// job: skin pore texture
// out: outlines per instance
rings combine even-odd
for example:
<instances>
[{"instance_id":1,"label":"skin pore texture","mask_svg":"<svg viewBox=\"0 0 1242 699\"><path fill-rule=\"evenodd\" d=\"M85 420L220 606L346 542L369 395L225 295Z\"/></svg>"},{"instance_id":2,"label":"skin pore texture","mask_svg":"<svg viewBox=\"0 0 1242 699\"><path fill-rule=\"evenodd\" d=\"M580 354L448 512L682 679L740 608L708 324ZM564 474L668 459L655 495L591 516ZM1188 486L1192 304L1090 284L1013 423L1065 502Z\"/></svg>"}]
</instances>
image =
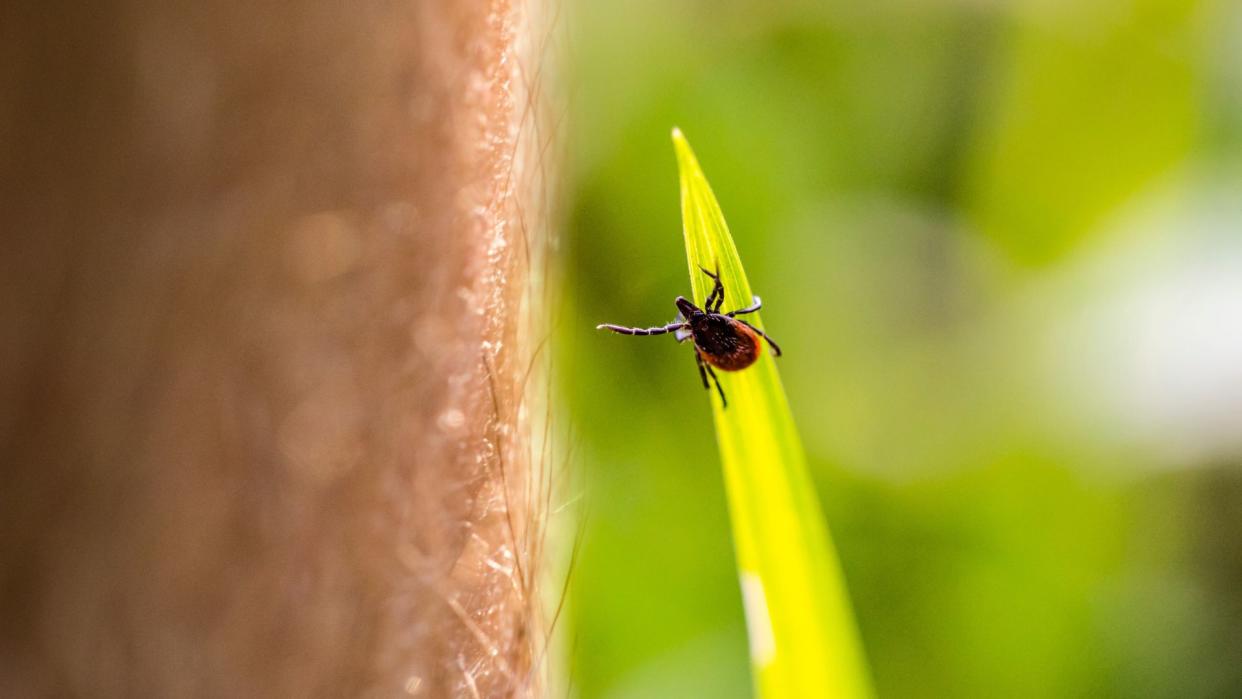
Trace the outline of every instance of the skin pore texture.
<instances>
[{"instance_id":1,"label":"skin pore texture","mask_svg":"<svg viewBox=\"0 0 1242 699\"><path fill-rule=\"evenodd\" d=\"M539 298L532 281L546 260L548 131L536 76L545 34L536 5L515 0L398 3L106 1L98 3L18 2L0 10L1 213L6 247L0 262L0 445L7 481L0 493L0 696L528 696L539 693L545 642L534 593L541 541L542 469L531 455L529 386L538 383Z\"/></svg>"}]
</instances>

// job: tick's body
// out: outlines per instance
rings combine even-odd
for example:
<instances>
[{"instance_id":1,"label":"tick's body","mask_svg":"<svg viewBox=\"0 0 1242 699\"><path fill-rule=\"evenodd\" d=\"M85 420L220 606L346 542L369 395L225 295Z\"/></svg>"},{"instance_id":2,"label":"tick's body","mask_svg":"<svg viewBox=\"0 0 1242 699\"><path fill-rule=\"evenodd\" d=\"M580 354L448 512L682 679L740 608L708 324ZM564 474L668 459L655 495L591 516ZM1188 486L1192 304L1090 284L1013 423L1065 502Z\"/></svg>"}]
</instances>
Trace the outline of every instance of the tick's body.
<instances>
[{"instance_id":1,"label":"tick's body","mask_svg":"<svg viewBox=\"0 0 1242 699\"><path fill-rule=\"evenodd\" d=\"M762 351L761 338L771 345L774 357L782 355L779 346L760 330L735 316L760 310L761 300L755 297L751 306L726 313L718 312L724 299L724 289L718 275L702 270L716 282L702 309L680 295L675 302L680 314L675 321L666 325L643 329L606 324L599 325L596 329L607 329L620 334L635 335L655 335L673 332L679 343L693 339L696 359L704 386L710 390L709 375L714 382L724 405L728 404L712 367L727 371L743 370L756 362Z\"/></svg>"},{"instance_id":2,"label":"tick's body","mask_svg":"<svg viewBox=\"0 0 1242 699\"><path fill-rule=\"evenodd\" d=\"M725 371L737 371L751 366L761 355L762 343L759 336L748 324L724 314L695 310L688 314L683 313L690 316L689 328L696 350L708 364Z\"/></svg>"}]
</instances>

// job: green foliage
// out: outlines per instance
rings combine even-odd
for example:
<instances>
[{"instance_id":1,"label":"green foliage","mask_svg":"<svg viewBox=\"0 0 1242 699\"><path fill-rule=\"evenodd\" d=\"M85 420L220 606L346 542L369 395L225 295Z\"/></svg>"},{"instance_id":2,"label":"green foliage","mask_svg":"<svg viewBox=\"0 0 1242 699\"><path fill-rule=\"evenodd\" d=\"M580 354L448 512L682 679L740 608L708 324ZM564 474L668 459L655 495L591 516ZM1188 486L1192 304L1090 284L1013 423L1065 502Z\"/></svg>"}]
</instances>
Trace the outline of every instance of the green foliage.
<instances>
[{"instance_id":1,"label":"green foliage","mask_svg":"<svg viewBox=\"0 0 1242 699\"><path fill-rule=\"evenodd\" d=\"M765 306L762 318L787 351L777 363L849 591L876 692L884 697L1165 697L1242 695L1242 671L1220 610L1237 609L1242 580L1228 533L1236 532L1242 478L1218 480L1237 463L1175 443L1153 418L1201 405L1182 401L1184 383L1143 360L1195 342L1154 323L1151 334L1127 335L1127 328L1181 293L1171 281L1195 281L1230 254L1200 268L1188 252L1237 240L1242 157L1238 4L1162 0L1061 3L588 2L574 3L573 103L566 125L566 283L558 365L589 510L564 628L573 630L572 679L579 699L752 696L746 634L731 542L719 534L731 524L709 417L691 353L668 338L622 338L592 330L601 321L643 326L670 320L674 294L689 294L681 266L667 126L676 123L692 135ZM1172 402L1136 401L1135 389L1168 381ZM733 411L741 376L724 378Z\"/></svg>"},{"instance_id":2,"label":"green foliage","mask_svg":"<svg viewBox=\"0 0 1242 699\"><path fill-rule=\"evenodd\" d=\"M969 218L1019 263L1039 265L1058 260L1090 234L1110 211L1183 160L1192 147L1198 119L1193 66L1176 47L1191 46L1195 15L1192 6L1167 2L1139 2L1123 16L1088 35L1035 25L1013 35L1009 43L1010 65L1004 90L1000 90L973 147L972 168L966 190Z\"/></svg>"},{"instance_id":3,"label":"green foliage","mask_svg":"<svg viewBox=\"0 0 1242 699\"><path fill-rule=\"evenodd\" d=\"M772 355L766 351L754 366L739 372L718 372L730 404L727 410L717 398L712 399L717 436L723 466L749 634L758 695L770 699L810 697L857 697L871 695L862 652L842 576L807 469L804 454ZM710 280L699 270L718 268L726 292L725 309L748 306L753 294L718 203L690 147L678 129L673 138L679 166L684 235L694 299L700 306L710 291ZM751 322L762 328L757 313Z\"/></svg>"}]
</instances>

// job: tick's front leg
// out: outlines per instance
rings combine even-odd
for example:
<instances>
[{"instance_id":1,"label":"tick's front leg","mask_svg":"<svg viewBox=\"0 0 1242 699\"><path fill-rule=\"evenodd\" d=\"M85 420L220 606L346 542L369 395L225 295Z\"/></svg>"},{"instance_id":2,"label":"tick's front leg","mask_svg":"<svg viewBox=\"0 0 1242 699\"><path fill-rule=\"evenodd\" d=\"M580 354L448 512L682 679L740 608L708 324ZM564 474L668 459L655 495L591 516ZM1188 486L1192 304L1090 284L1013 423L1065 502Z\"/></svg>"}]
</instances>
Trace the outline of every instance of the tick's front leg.
<instances>
[{"instance_id":1,"label":"tick's front leg","mask_svg":"<svg viewBox=\"0 0 1242 699\"><path fill-rule=\"evenodd\" d=\"M619 334L627 335L642 336L659 335L674 331L686 325L680 322L676 322L661 326L646 328L635 328L609 324L603 324L597 325L597 329L606 329Z\"/></svg>"}]
</instances>

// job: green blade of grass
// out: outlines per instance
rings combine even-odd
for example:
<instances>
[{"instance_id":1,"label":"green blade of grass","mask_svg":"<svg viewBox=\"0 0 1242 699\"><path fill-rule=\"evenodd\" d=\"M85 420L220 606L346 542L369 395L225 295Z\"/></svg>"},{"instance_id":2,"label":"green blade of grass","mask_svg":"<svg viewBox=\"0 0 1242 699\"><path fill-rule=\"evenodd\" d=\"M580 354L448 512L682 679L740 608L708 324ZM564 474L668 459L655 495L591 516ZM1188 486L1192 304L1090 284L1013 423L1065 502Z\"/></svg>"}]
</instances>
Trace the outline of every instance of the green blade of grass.
<instances>
[{"instance_id":1,"label":"green blade of grass","mask_svg":"<svg viewBox=\"0 0 1242 699\"><path fill-rule=\"evenodd\" d=\"M755 365L740 372L717 372L728 399L728 409L711 393L748 627L756 690L763 699L870 696L872 691L842 574L808 473L805 458L772 355L766 351ZM694 301L702 306L712 282L699 268L718 269L726 291L724 310L749 306L753 294L716 199L685 137L675 128L673 138L680 174L683 226ZM747 318L758 327L763 327L757 314Z\"/></svg>"}]
</instances>

